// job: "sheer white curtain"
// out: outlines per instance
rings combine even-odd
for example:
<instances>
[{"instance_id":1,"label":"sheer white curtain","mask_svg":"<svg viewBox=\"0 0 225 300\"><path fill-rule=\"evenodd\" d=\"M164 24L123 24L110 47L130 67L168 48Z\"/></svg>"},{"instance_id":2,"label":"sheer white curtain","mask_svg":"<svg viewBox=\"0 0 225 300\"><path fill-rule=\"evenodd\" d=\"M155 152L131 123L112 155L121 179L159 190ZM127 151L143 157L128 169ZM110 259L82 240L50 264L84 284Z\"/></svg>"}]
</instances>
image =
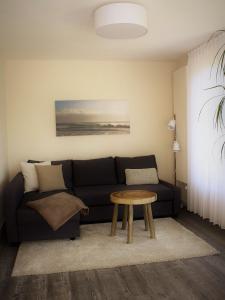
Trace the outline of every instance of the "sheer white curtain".
<instances>
[{"instance_id":1,"label":"sheer white curtain","mask_svg":"<svg viewBox=\"0 0 225 300\"><path fill-rule=\"evenodd\" d=\"M217 131L214 127L213 121L216 105L219 101L219 97L215 97L206 104L199 117L199 114L205 102L212 97L219 95L225 95L224 89L220 89L204 90L216 84L215 77L215 67L210 77L210 71L213 60L218 50L225 42L225 34L223 33L189 53L188 58L188 80L187 85L188 95L187 108L188 114L187 118L188 138L188 210L199 214L204 218L209 218L213 223L225 228L225 157L221 160L220 150L225 137L221 138L222 134L225 134L224 130ZM220 78L219 80L224 83L224 79Z\"/></svg>"}]
</instances>

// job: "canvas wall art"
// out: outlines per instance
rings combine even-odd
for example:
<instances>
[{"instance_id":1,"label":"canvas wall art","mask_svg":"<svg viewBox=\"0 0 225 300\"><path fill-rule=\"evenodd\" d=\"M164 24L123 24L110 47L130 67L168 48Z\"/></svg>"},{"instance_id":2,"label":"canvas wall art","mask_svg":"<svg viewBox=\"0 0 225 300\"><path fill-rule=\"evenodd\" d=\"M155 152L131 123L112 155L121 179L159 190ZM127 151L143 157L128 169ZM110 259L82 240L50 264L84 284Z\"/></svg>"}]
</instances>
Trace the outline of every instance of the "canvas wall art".
<instances>
[{"instance_id":1,"label":"canvas wall art","mask_svg":"<svg viewBox=\"0 0 225 300\"><path fill-rule=\"evenodd\" d=\"M128 102L115 100L116 101L106 100L59 100L55 101L56 123L56 136L61 136L94 135L121 134L130 134L130 127L128 107Z\"/></svg>"}]
</instances>

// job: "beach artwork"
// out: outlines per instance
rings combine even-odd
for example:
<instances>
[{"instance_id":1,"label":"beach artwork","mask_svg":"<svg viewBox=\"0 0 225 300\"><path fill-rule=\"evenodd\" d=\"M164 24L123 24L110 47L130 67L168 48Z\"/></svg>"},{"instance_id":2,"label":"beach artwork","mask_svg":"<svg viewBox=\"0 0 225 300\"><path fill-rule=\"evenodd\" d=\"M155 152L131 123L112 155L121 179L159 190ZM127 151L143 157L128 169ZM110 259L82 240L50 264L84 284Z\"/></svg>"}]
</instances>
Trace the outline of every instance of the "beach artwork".
<instances>
[{"instance_id":1,"label":"beach artwork","mask_svg":"<svg viewBox=\"0 0 225 300\"><path fill-rule=\"evenodd\" d=\"M114 100L115 101L107 100L58 100L55 101L56 123L56 135L59 136L99 135L118 134L130 134L130 126L128 108L128 102L124 101Z\"/></svg>"}]
</instances>

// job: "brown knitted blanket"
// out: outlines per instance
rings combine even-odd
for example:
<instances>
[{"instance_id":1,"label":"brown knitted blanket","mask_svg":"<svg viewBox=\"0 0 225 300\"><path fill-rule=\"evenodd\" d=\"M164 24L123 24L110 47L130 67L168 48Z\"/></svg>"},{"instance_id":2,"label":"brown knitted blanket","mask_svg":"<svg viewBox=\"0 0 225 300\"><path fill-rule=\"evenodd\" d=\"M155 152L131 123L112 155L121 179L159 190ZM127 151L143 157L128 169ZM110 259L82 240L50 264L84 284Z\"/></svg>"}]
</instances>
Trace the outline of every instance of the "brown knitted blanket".
<instances>
[{"instance_id":1,"label":"brown knitted blanket","mask_svg":"<svg viewBox=\"0 0 225 300\"><path fill-rule=\"evenodd\" d=\"M73 195L63 192L55 194L38 200L26 202L26 205L36 211L41 215L54 231L58 229L77 213L88 214L90 209L85 205L81 199Z\"/></svg>"}]
</instances>

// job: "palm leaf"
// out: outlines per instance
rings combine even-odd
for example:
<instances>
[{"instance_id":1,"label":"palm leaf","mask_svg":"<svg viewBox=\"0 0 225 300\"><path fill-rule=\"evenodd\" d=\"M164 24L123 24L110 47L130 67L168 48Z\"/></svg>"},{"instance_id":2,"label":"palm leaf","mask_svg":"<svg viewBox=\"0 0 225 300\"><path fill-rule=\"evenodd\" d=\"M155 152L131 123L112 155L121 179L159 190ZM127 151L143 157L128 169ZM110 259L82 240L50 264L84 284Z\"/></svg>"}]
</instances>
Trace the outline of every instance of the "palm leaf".
<instances>
[{"instance_id":1,"label":"palm leaf","mask_svg":"<svg viewBox=\"0 0 225 300\"><path fill-rule=\"evenodd\" d=\"M210 76L211 78L212 74L213 68L215 64L218 59L219 53L220 55L220 53L222 49L224 53L223 47L224 49L225 45L224 43L219 49L214 57L213 61L211 65Z\"/></svg>"},{"instance_id":2,"label":"palm leaf","mask_svg":"<svg viewBox=\"0 0 225 300\"><path fill-rule=\"evenodd\" d=\"M224 141L221 148L221 154L220 152L221 156L221 160L223 157L223 152L225 155L225 141Z\"/></svg>"},{"instance_id":3,"label":"palm leaf","mask_svg":"<svg viewBox=\"0 0 225 300\"><path fill-rule=\"evenodd\" d=\"M221 85L217 85L215 86L214 86L204 89L207 90L218 88L223 88L225 91L225 86Z\"/></svg>"},{"instance_id":4,"label":"palm leaf","mask_svg":"<svg viewBox=\"0 0 225 300\"><path fill-rule=\"evenodd\" d=\"M200 116L201 116L203 110L208 103L213 100L219 97L221 97L225 94L219 94L221 95L214 96L210 98L205 102L200 111L198 117L198 122L200 120Z\"/></svg>"},{"instance_id":5,"label":"palm leaf","mask_svg":"<svg viewBox=\"0 0 225 300\"><path fill-rule=\"evenodd\" d=\"M225 158L225 141L223 141L222 140L222 144L220 150L220 158L223 159L223 155ZM224 140L225 138L225 134L221 134L223 135L219 135L221 136L219 137L218 138L214 143L214 147L213 145L214 148L219 142L220 144L220 140L222 139Z\"/></svg>"},{"instance_id":6,"label":"palm leaf","mask_svg":"<svg viewBox=\"0 0 225 300\"><path fill-rule=\"evenodd\" d=\"M216 81L218 81L218 79L219 75L223 76L223 64L225 52L223 49L222 55L221 53L219 60L218 61L216 72Z\"/></svg>"},{"instance_id":7,"label":"palm leaf","mask_svg":"<svg viewBox=\"0 0 225 300\"><path fill-rule=\"evenodd\" d=\"M213 122L214 126L218 131L219 127L222 131L223 130L225 129L225 125L223 117L223 115L225 104L225 97L224 92L222 95L214 96L207 100L206 102L200 110L198 119L199 119L202 112L205 107L210 101L219 98L217 97L221 97L217 105L214 113ZM217 84L218 79L222 79L221 77L225 76L225 44L223 44L218 50L215 56L211 65L210 74L210 78L212 75L212 73L215 66L216 66L215 71L215 79ZM219 85L212 86L204 90L211 90L221 88L225 91L225 85L221 84L218 84ZM220 33L224 33L225 29L221 29L223 30L219 30L212 34L208 42L214 37L216 36ZM221 148L221 159L224 155L225 158L225 141L224 141ZM225 135L222 135L223 140L225 137Z\"/></svg>"},{"instance_id":8,"label":"palm leaf","mask_svg":"<svg viewBox=\"0 0 225 300\"><path fill-rule=\"evenodd\" d=\"M221 33L225 32L225 29L219 29L221 30L216 30L215 33L214 31L212 35L211 33L211 35L207 42L210 42L210 40L213 40L211 39L217 36Z\"/></svg>"},{"instance_id":9,"label":"palm leaf","mask_svg":"<svg viewBox=\"0 0 225 300\"><path fill-rule=\"evenodd\" d=\"M225 67L224 63L225 51L225 50L224 50L221 56L221 60L220 69L221 74L223 75L225 73L223 71Z\"/></svg>"},{"instance_id":10,"label":"palm leaf","mask_svg":"<svg viewBox=\"0 0 225 300\"><path fill-rule=\"evenodd\" d=\"M216 109L214 116L214 125L217 130L218 130L219 126L221 130L224 128L225 128L225 126L223 118L223 111L225 100L225 95L220 101Z\"/></svg>"},{"instance_id":11,"label":"palm leaf","mask_svg":"<svg viewBox=\"0 0 225 300\"><path fill-rule=\"evenodd\" d=\"M220 73L221 77L223 74L224 60L225 50L223 50L222 54L220 56L217 64L216 75L216 82L218 79ZM225 45L224 43L223 48Z\"/></svg>"},{"instance_id":12,"label":"palm leaf","mask_svg":"<svg viewBox=\"0 0 225 300\"><path fill-rule=\"evenodd\" d=\"M211 65L210 76L211 77L213 69L213 68L215 64L218 59L218 57L221 51L223 50L223 51L219 58L219 63L217 63L216 80L218 75L219 69L219 65L223 70L223 65L225 69L225 66L223 64L223 59L221 60L222 55L224 58L225 52L225 44L223 44L218 50L215 56L214 57L213 61ZM220 29L222 30L218 30L212 34L208 40L208 43L215 37L219 35L220 33L224 33L225 31L225 29ZM222 73L225 74L225 72Z\"/></svg>"}]
</instances>

